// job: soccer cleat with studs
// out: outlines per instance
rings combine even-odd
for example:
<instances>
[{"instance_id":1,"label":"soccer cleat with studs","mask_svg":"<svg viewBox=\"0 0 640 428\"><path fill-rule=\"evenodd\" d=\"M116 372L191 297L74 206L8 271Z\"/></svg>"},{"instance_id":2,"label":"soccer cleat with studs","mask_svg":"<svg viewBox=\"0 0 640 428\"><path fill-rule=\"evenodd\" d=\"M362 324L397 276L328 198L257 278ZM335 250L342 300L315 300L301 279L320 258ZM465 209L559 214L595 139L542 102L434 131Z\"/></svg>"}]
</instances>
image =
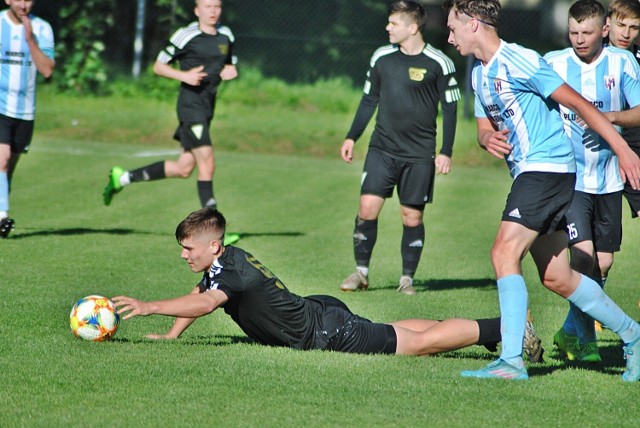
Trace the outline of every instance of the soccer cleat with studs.
<instances>
[{"instance_id":1,"label":"soccer cleat with studs","mask_svg":"<svg viewBox=\"0 0 640 428\"><path fill-rule=\"evenodd\" d=\"M584 345L579 345L579 356L578 360L581 362L592 363L599 363L603 361L599 353L599 350L596 342L590 342Z\"/></svg>"},{"instance_id":2,"label":"soccer cleat with studs","mask_svg":"<svg viewBox=\"0 0 640 428\"><path fill-rule=\"evenodd\" d=\"M398 292L402 294L409 295L415 295L417 292L414 286L413 287L412 279L409 277L404 276L400 278L399 285L397 289Z\"/></svg>"},{"instance_id":3,"label":"soccer cleat with studs","mask_svg":"<svg viewBox=\"0 0 640 428\"><path fill-rule=\"evenodd\" d=\"M15 224L14 220L8 217L7 217L0 220L0 238L7 238L12 230L15 228Z\"/></svg>"},{"instance_id":4,"label":"soccer cleat with studs","mask_svg":"<svg viewBox=\"0 0 640 428\"><path fill-rule=\"evenodd\" d=\"M523 349L524 353L527 357L531 363L540 363L544 362L543 357L544 350L541 344L541 340L536 334L535 330L533 326L533 320L529 311L527 313L527 319L524 338L523 341Z\"/></svg>"},{"instance_id":5,"label":"soccer cleat with studs","mask_svg":"<svg viewBox=\"0 0 640 428\"><path fill-rule=\"evenodd\" d=\"M120 178L125 172L121 167L115 166L110 170L108 183L103 192L103 200L105 205L109 206L114 196L121 191L123 187L120 183Z\"/></svg>"},{"instance_id":6,"label":"soccer cleat with studs","mask_svg":"<svg viewBox=\"0 0 640 428\"><path fill-rule=\"evenodd\" d=\"M635 341L626 345L623 347L624 353L624 358L626 361L626 366L627 370L623 373L622 377L623 381L632 382L637 382L640 378L640 338Z\"/></svg>"},{"instance_id":7,"label":"soccer cleat with studs","mask_svg":"<svg viewBox=\"0 0 640 428\"><path fill-rule=\"evenodd\" d=\"M341 291L350 291L365 290L368 288L369 284L367 277L359 271L356 272L347 277L340 286Z\"/></svg>"},{"instance_id":8,"label":"soccer cleat with studs","mask_svg":"<svg viewBox=\"0 0 640 428\"><path fill-rule=\"evenodd\" d=\"M529 377L525 366L519 368L512 365L501 359L498 359L480 370L472 371L461 371L461 377L489 378L513 380L527 380Z\"/></svg>"},{"instance_id":9,"label":"soccer cleat with studs","mask_svg":"<svg viewBox=\"0 0 640 428\"><path fill-rule=\"evenodd\" d=\"M565 354L569 361L574 361L579 360L580 356L580 351L578 343L578 337L573 335L568 334L564 332L562 327L554 336L553 342L556 346L561 354Z\"/></svg>"}]
</instances>

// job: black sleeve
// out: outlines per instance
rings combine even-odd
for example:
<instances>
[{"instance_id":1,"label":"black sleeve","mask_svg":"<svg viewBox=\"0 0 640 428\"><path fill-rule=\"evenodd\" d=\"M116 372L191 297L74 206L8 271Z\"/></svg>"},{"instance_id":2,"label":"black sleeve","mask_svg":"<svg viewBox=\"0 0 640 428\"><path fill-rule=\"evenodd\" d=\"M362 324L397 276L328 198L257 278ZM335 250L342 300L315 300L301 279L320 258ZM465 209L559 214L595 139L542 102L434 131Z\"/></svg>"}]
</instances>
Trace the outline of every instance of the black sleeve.
<instances>
[{"instance_id":1,"label":"black sleeve","mask_svg":"<svg viewBox=\"0 0 640 428\"><path fill-rule=\"evenodd\" d=\"M229 42L227 59L226 60L225 65L235 65L237 62L237 57L233 55L234 47L234 42L230 38Z\"/></svg>"},{"instance_id":2,"label":"black sleeve","mask_svg":"<svg viewBox=\"0 0 640 428\"><path fill-rule=\"evenodd\" d=\"M442 103L441 106L443 121L442 119L443 129L442 146L439 154L442 154L451 157L454 142L457 123L457 102L453 102L451 103Z\"/></svg>"},{"instance_id":3,"label":"black sleeve","mask_svg":"<svg viewBox=\"0 0 640 428\"><path fill-rule=\"evenodd\" d=\"M374 114L377 106L379 97L374 97L370 95L364 95L361 100L349 132L347 134L346 138L350 138L356 141L358 140L366 128L370 120Z\"/></svg>"}]
</instances>

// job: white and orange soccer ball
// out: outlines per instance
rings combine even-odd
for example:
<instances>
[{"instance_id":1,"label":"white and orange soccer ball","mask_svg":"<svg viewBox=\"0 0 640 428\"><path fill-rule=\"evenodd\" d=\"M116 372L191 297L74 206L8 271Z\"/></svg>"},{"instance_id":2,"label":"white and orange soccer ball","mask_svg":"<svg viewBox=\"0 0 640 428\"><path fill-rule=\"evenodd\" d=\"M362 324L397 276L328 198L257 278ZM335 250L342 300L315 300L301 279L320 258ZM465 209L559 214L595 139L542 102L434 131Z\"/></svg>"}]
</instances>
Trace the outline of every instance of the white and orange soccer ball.
<instances>
[{"instance_id":1,"label":"white and orange soccer ball","mask_svg":"<svg viewBox=\"0 0 640 428\"><path fill-rule=\"evenodd\" d=\"M120 316L117 314L115 304L109 299L105 297L97 295L90 295L77 301L73 307L70 314L70 326L72 331L75 336L89 341L102 341L110 339L116 332L119 326Z\"/></svg>"}]
</instances>

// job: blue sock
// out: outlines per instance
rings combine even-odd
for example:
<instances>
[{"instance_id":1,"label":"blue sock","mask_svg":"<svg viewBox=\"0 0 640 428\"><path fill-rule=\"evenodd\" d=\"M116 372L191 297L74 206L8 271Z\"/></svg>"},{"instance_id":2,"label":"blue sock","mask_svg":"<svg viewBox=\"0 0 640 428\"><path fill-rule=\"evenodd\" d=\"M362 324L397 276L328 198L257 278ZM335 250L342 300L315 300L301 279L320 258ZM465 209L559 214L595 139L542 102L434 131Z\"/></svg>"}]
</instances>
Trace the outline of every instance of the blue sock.
<instances>
[{"instance_id":1,"label":"blue sock","mask_svg":"<svg viewBox=\"0 0 640 428\"><path fill-rule=\"evenodd\" d=\"M630 343L640 338L640 325L625 313L609 298L595 281L584 275L582 275L581 281L577 288L567 299L578 307L578 308L616 333L621 337L624 343Z\"/></svg>"},{"instance_id":2,"label":"blue sock","mask_svg":"<svg viewBox=\"0 0 640 428\"><path fill-rule=\"evenodd\" d=\"M570 305L573 311L573 318L575 325L576 334L575 334L578 338L578 342L580 345L584 345L588 343L596 342L597 340L595 329L594 319L590 316L582 311L577 307L573 304Z\"/></svg>"},{"instance_id":3,"label":"blue sock","mask_svg":"<svg viewBox=\"0 0 640 428\"><path fill-rule=\"evenodd\" d=\"M526 322L526 317L528 302L528 292L523 276L514 274L501 278L497 280L500 307L501 313L501 328L502 344L501 359L511 364L520 367L525 363L522 361L523 341Z\"/></svg>"},{"instance_id":4,"label":"blue sock","mask_svg":"<svg viewBox=\"0 0 640 428\"><path fill-rule=\"evenodd\" d=\"M565 333L570 335L577 336L574 313L580 310L574 305L570 303L570 305L568 313L562 328Z\"/></svg>"},{"instance_id":5,"label":"blue sock","mask_svg":"<svg viewBox=\"0 0 640 428\"><path fill-rule=\"evenodd\" d=\"M9 212L9 192L8 177L6 172L0 172L0 211Z\"/></svg>"}]
</instances>

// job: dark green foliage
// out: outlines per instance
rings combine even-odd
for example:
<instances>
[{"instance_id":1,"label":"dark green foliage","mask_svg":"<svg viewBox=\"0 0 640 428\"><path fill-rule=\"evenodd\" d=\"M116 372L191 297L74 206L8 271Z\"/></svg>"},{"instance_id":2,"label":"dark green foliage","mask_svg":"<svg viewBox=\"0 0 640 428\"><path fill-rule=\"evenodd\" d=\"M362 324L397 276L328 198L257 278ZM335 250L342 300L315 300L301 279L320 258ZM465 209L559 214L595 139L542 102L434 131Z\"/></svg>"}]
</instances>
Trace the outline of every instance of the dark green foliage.
<instances>
[{"instance_id":1,"label":"dark green foliage","mask_svg":"<svg viewBox=\"0 0 640 428\"><path fill-rule=\"evenodd\" d=\"M106 88L103 84L107 79L106 65L101 55L106 48L102 38L113 25L113 20L110 3L100 0L85 0L81 2L70 2L60 9L61 18L66 24L58 30L57 45L58 68L56 72L56 82L61 88L81 93L103 93Z\"/></svg>"}]
</instances>

